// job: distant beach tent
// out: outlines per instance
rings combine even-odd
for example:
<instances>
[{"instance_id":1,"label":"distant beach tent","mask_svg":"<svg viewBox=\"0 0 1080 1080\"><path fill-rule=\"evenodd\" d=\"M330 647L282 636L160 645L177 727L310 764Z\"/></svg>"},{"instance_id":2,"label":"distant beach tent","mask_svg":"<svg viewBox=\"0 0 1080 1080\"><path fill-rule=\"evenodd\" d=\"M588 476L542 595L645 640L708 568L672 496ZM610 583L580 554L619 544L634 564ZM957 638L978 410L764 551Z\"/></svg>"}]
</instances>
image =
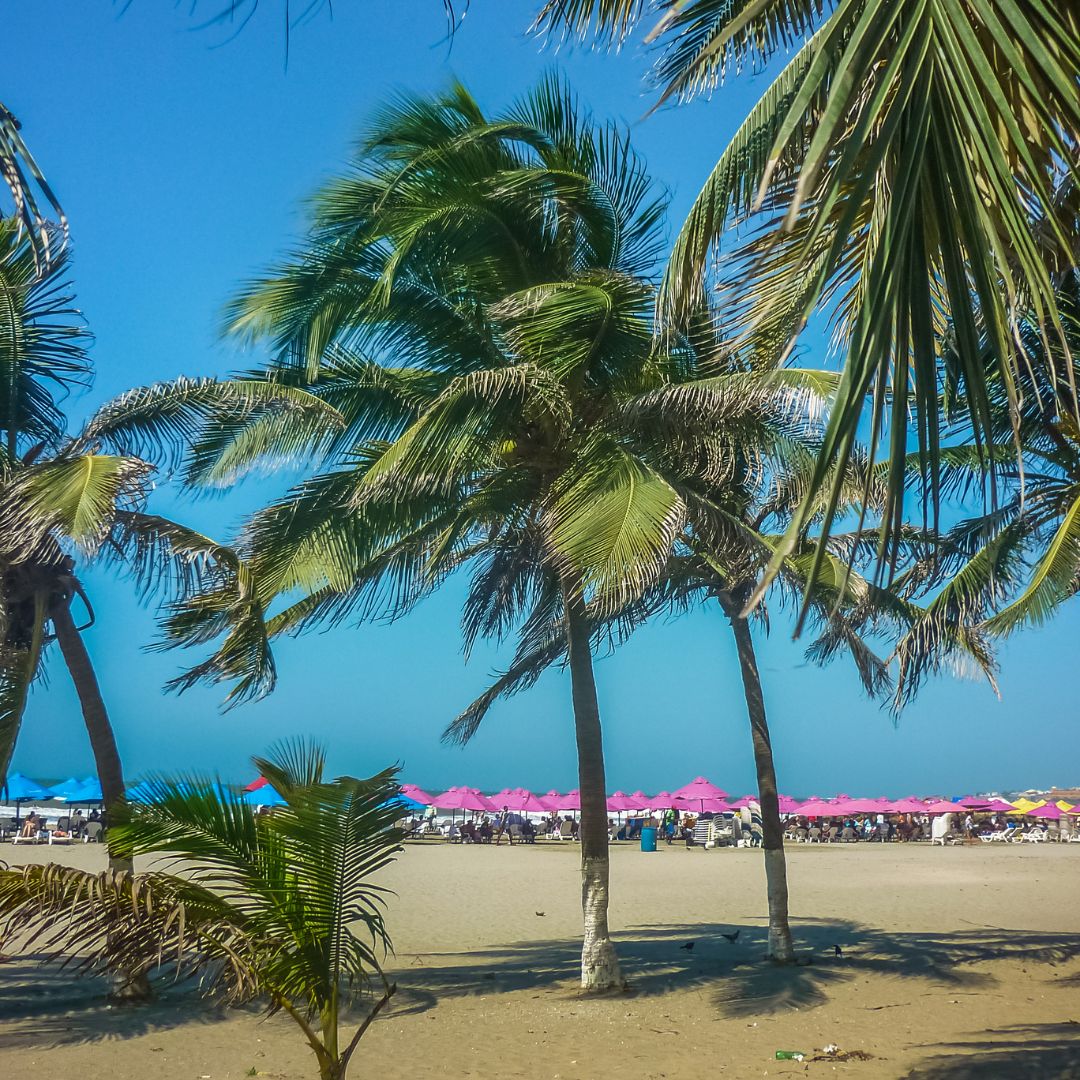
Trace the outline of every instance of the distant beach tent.
<instances>
[{"instance_id":1,"label":"distant beach tent","mask_svg":"<svg viewBox=\"0 0 1080 1080\"><path fill-rule=\"evenodd\" d=\"M452 787L440 795L434 796L432 805L439 809L448 810L493 811L494 807L478 789L460 786Z\"/></svg>"},{"instance_id":2,"label":"distant beach tent","mask_svg":"<svg viewBox=\"0 0 1080 1080\"><path fill-rule=\"evenodd\" d=\"M260 787L245 791L241 800L248 805L276 807L286 805L286 800L268 783L264 783Z\"/></svg>"}]
</instances>

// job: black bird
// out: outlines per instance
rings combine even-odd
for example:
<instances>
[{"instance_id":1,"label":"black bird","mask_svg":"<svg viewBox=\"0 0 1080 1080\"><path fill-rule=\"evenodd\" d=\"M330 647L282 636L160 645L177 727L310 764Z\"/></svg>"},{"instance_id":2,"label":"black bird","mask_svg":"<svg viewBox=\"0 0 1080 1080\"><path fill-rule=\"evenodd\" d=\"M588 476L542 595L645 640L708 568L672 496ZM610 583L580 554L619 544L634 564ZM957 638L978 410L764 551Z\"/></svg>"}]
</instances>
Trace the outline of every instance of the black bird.
<instances>
[{"instance_id":1,"label":"black bird","mask_svg":"<svg viewBox=\"0 0 1080 1080\"><path fill-rule=\"evenodd\" d=\"M834 945L834 953L835 957L840 958L843 956L843 952L841 946L837 944L838 945Z\"/></svg>"},{"instance_id":2,"label":"black bird","mask_svg":"<svg viewBox=\"0 0 1080 1080\"><path fill-rule=\"evenodd\" d=\"M546 916L546 912L540 911L535 911L534 914L538 917L544 917Z\"/></svg>"},{"instance_id":3,"label":"black bird","mask_svg":"<svg viewBox=\"0 0 1080 1080\"><path fill-rule=\"evenodd\" d=\"M696 941L689 941L680 946L680 948L689 952L692 952L695 946Z\"/></svg>"},{"instance_id":4,"label":"black bird","mask_svg":"<svg viewBox=\"0 0 1080 1080\"><path fill-rule=\"evenodd\" d=\"M741 929L737 929L734 933L721 933L721 936L727 940L731 944L735 944L738 940L741 933Z\"/></svg>"}]
</instances>

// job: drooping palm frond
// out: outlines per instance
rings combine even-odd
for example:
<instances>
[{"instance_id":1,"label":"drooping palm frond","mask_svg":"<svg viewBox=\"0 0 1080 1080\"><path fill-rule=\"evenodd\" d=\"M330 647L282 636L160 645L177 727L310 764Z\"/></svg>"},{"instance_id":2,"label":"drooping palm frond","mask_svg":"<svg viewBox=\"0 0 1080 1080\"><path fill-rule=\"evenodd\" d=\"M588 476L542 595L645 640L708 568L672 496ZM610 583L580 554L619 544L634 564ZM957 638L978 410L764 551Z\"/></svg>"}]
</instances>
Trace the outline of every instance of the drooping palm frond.
<instances>
[{"instance_id":1,"label":"drooping palm frond","mask_svg":"<svg viewBox=\"0 0 1080 1080\"><path fill-rule=\"evenodd\" d=\"M648 10L657 16L651 35L663 48L657 70L665 94L688 95L707 88L750 56L762 63L784 50L796 50L728 145L681 230L665 280L661 304L672 318L696 303L713 254L733 223L750 228L751 239L720 265L721 280L733 281L744 298L738 341L760 357L785 358L815 310L834 315L844 374L812 485L833 492L826 477L835 461L846 461L869 410L872 443L887 439L891 461L900 462L913 442L922 460L926 500L935 521L940 497L936 476L943 446L937 418L940 379L950 400L966 409L977 445L998 442L983 341L997 358L1014 425L1020 424L1020 384L1029 365L1046 365L1048 346L1064 342L1066 313L1056 288L1076 261L1080 130L1080 16L1070 7L1029 0L911 0L882 4L859 0L695 0L671 5L554 0L545 10L547 21L622 39ZM903 517L904 483L898 468L888 479L882 559ZM1065 411L1077 409L1073 381L1044 366L1046 388ZM797 514L783 551L793 550L809 519ZM827 506L821 527L830 530L836 510Z\"/></svg>"},{"instance_id":2,"label":"drooping palm frond","mask_svg":"<svg viewBox=\"0 0 1080 1080\"><path fill-rule=\"evenodd\" d=\"M59 405L65 395L89 382L90 364L87 350L90 340L65 277L68 270L67 249L59 245L44 265L30 238L12 219L0 219L0 425L6 454L14 459L17 453L59 445L66 427Z\"/></svg>"},{"instance_id":3,"label":"drooping palm frond","mask_svg":"<svg viewBox=\"0 0 1080 1080\"><path fill-rule=\"evenodd\" d=\"M33 255L35 267L47 273L50 263L62 254L68 235L68 223L61 206L23 139L19 120L0 102L0 173L10 193L14 206L14 218L18 231L26 237ZM39 195L49 206L44 214L38 202ZM51 230L48 221L53 217L58 224L57 230Z\"/></svg>"}]
</instances>

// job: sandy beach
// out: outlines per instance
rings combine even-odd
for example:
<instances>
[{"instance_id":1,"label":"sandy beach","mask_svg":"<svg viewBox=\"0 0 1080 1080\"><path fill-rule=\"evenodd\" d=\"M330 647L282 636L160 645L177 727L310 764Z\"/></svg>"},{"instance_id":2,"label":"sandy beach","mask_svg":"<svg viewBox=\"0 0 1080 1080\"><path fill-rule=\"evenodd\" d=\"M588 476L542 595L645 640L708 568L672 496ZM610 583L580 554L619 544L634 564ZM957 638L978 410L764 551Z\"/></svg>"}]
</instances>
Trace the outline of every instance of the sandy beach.
<instances>
[{"instance_id":1,"label":"sandy beach","mask_svg":"<svg viewBox=\"0 0 1080 1080\"><path fill-rule=\"evenodd\" d=\"M921 1077L936 1080L1080 1077L1080 848L1066 845L941 847L864 845L788 848L792 911L798 942L812 962L786 971L763 963L764 889L760 852L668 848L649 856L628 845L615 847L612 858L612 922L630 991L590 1000L575 992L580 918L576 846L492 847L410 846L386 878L398 894L389 911L397 955L388 964L400 988L392 1007L368 1035L349 1075L394 1080L452 1077L565 1080L793 1076ZM0 1074L7 1080L58 1077L92 1080L228 1080L250 1075L295 1080L312 1076L313 1059L289 1021L246 1010L222 1010L175 988L147 1008L108 1008L100 985L12 958L0 968ZM0 854L10 863L50 858L87 867L104 865L101 847L6 848ZM817 1052L829 1043L860 1054L860 1060L784 1062L773 1059L777 1048ZM734 945L720 935L740 930Z\"/></svg>"}]
</instances>

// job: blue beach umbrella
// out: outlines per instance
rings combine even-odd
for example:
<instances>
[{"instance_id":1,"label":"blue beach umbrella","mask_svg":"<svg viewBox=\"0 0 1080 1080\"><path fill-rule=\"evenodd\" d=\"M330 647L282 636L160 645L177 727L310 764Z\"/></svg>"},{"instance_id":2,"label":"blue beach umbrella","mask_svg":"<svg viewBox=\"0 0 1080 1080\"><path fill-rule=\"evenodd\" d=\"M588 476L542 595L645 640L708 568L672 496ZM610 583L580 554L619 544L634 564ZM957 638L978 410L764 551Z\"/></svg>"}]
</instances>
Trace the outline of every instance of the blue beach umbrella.
<instances>
[{"instance_id":1,"label":"blue beach umbrella","mask_svg":"<svg viewBox=\"0 0 1080 1080\"><path fill-rule=\"evenodd\" d=\"M2 789L3 801L16 802L31 800L45 800L49 798L49 791L19 773L8 774L7 780Z\"/></svg>"},{"instance_id":2,"label":"blue beach umbrella","mask_svg":"<svg viewBox=\"0 0 1080 1080\"><path fill-rule=\"evenodd\" d=\"M73 803L85 802L90 803L103 802L103 793L100 783L96 777L90 777L81 783L77 789L67 796L68 802Z\"/></svg>"},{"instance_id":3,"label":"blue beach umbrella","mask_svg":"<svg viewBox=\"0 0 1080 1080\"><path fill-rule=\"evenodd\" d=\"M153 792L150 785L145 781L141 781L127 789L125 794L128 802L140 804L144 804L150 802L153 796Z\"/></svg>"},{"instance_id":4,"label":"blue beach umbrella","mask_svg":"<svg viewBox=\"0 0 1080 1080\"><path fill-rule=\"evenodd\" d=\"M286 800L268 783L258 788L244 793L242 799L247 805L276 807L286 805Z\"/></svg>"},{"instance_id":5,"label":"blue beach umbrella","mask_svg":"<svg viewBox=\"0 0 1080 1080\"><path fill-rule=\"evenodd\" d=\"M50 792L33 781L18 773L13 773L8 775L7 779L2 789L3 801L13 802L15 806L15 821L17 826L20 821L20 804L24 801L33 801L46 800L50 798Z\"/></svg>"},{"instance_id":6,"label":"blue beach umbrella","mask_svg":"<svg viewBox=\"0 0 1080 1080\"><path fill-rule=\"evenodd\" d=\"M69 799L74 792L78 791L84 782L74 777L70 777L66 780L57 784L48 790L48 797L56 799L65 800Z\"/></svg>"}]
</instances>

